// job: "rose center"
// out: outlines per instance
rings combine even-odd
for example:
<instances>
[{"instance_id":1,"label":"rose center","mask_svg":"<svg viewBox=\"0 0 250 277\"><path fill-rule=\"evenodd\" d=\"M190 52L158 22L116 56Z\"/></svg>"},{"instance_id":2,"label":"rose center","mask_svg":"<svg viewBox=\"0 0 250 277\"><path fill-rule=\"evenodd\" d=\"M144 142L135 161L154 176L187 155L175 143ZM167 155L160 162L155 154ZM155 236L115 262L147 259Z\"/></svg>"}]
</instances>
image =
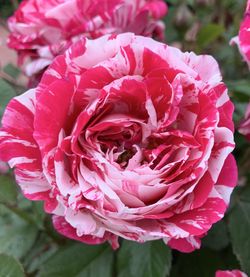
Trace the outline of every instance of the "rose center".
<instances>
[{"instance_id":1,"label":"rose center","mask_svg":"<svg viewBox=\"0 0 250 277\"><path fill-rule=\"evenodd\" d=\"M116 160L117 163L123 168L125 168L127 165L129 161L136 153L136 149L133 147L134 148L124 150L118 157Z\"/></svg>"}]
</instances>

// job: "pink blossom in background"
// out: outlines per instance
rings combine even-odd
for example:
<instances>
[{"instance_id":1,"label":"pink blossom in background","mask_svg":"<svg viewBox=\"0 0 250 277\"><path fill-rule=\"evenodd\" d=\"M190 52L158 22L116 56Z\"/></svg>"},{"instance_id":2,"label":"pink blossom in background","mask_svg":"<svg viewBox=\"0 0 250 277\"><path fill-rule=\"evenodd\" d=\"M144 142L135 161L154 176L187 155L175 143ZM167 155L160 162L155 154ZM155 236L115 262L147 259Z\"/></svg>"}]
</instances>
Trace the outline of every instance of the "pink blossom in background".
<instances>
[{"instance_id":1,"label":"pink blossom in background","mask_svg":"<svg viewBox=\"0 0 250 277\"><path fill-rule=\"evenodd\" d=\"M65 51L72 43L77 41L81 36L85 36L89 38L96 38L105 34L129 32L145 36L155 37L161 40L164 38L164 23L158 20L167 14L167 6L163 0L23 0L18 9L8 22L9 28L11 32L8 43L9 47L18 51L20 65L25 64L25 72L28 76L32 76L31 81L31 85L38 82L41 77L41 72L51 63L55 56Z\"/></svg>"},{"instance_id":2,"label":"pink blossom in background","mask_svg":"<svg viewBox=\"0 0 250 277\"><path fill-rule=\"evenodd\" d=\"M245 61L248 63L250 69L250 0L248 0L247 3L247 5L245 13L244 18L240 26L240 28L238 36L232 39L231 42L233 45L234 43L238 45L240 53L241 53Z\"/></svg>"},{"instance_id":3,"label":"pink blossom in background","mask_svg":"<svg viewBox=\"0 0 250 277\"><path fill-rule=\"evenodd\" d=\"M246 274L243 272L238 270L234 270L230 271L228 270L224 271L221 270L217 271L215 277L248 277L247 274Z\"/></svg>"},{"instance_id":4,"label":"pink blossom in background","mask_svg":"<svg viewBox=\"0 0 250 277\"><path fill-rule=\"evenodd\" d=\"M249 103L246 109L245 117L240 124L239 129L238 127L238 131L242 134L246 136L245 137L249 140L250 140L250 103Z\"/></svg>"},{"instance_id":5,"label":"pink blossom in background","mask_svg":"<svg viewBox=\"0 0 250 277\"><path fill-rule=\"evenodd\" d=\"M148 38L127 33L119 35L107 35L95 40L81 39L70 47L65 54L57 57L46 71L38 87L16 97L8 104L3 119L0 134L0 158L9 163L15 170L16 179L27 199L45 201L45 212L53 214L53 223L58 232L68 237L85 243L96 244L109 241L115 249L118 245L118 237L139 242L161 239L172 248L185 252L189 252L200 247L200 239L205 235L212 225L223 217L229 202L231 193L237 181L237 170L235 161L231 153L234 148L232 115L234 107L229 98L216 61L211 56L205 55L198 56L193 53L184 53L179 50Z\"/></svg>"}]
</instances>

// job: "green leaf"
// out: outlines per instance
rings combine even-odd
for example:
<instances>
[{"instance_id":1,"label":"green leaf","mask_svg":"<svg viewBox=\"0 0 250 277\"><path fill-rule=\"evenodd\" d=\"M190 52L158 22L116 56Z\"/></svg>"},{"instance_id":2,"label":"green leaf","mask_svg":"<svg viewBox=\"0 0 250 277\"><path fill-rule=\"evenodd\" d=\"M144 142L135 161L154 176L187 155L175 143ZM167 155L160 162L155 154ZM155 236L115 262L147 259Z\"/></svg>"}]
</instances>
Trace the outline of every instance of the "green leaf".
<instances>
[{"instance_id":1,"label":"green leaf","mask_svg":"<svg viewBox=\"0 0 250 277\"><path fill-rule=\"evenodd\" d=\"M235 191L235 203L229 215L229 229L233 246L233 250L239 261L241 265L243 270L248 274L250 274L250 238L249 240L250 232L250 187L245 187L247 188Z\"/></svg>"},{"instance_id":2,"label":"green leaf","mask_svg":"<svg viewBox=\"0 0 250 277\"><path fill-rule=\"evenodd\" d=\"M214 250L219 250L223 249L228 246L230 242L229 239L228 234L227 227L224 221L221 221L213 225L213 227L209 230L208 234L202 241L202 245Z\"/></svg>"},{"instance_id":3,"label":"green leaf","mask_svg":"<svg viewBox=\"0 0 250 277\"><path fill-rule=\"evenodd\" d=\"M92 246L86 245L79 243L75 244L65 247L64 247L59 250L46 262L42 265L40 270L37 276L44 277L97 277L108 277L112 276L113 258L113 253L109 245Z\"/></svg>"},{"instance_id":4,"label":"green leaf","mask_svg":"<svg viewBox=\"0 0 250 277\"><path fill-rule=\"evenodd\" d=\"M2 79L0 79L0 100L1 98L0 105L0 116L2 115L4 110L6 106L10 100L10 99L16 95L15 91L7 82Z\"/></svg>"},{"instance_id":5,"label":"green leaf","mask_svg":"<svg viewBox=\"0 0 250 277\"><path fill-rule=\"evenodd\" d=\"M226 83L229 89L229 90L232 94L232 98L237 101L241 102L245 102L245 103L249 102L250 96L250 81L246 79L246 80L228 81Z\"/></svg>"},{"instance_id":6,"label":"green leaf","mask_svg":"<svg viewBox=\"0 0 250 277\"><path fill-rule=\"evenodd\" d=\"M24 256L29 250L32 246L36 238L37 233L37 229L27 223L9 211L2 204L1 208L0 219L0 252L13 256L16 258L20 258Z\"/></svg>"},{"instance_id":7,"label":"green leaf","mask_svg":"<svg viewBox=\"0 0 250 277\"><path fill-rule=\"evenodd\" d=\"M200 47L203 48L207 46L221 36L224 31L224 26L212 23L211 23L202 27L198 33L197 38L197 42Z\"/></svg>"},{"instance_id":8,"label":"green leaf","mask_svg":"<svg viewBox=\"0 0 250 277\"><path fill-rule=\"evenodd\" d=\"M23 267L22 266L16 259L12 257L5 254L0 254L0 277L23 277L25 276Z\"/></svg>"},{"instance_id":9,"label":"green leaf","mask_svg":"<svg viewBox=\"0 0 250 277\"><path fill-rule=\"evenodd\" d=\"M169 248L161 241L154 241L141 244L129 241L123 241L122 246L118 254L118 266L117 270L118 272L117 276L120 277L164 277L168 275L170 270L171 264L171 252Z\"/></svg>"},{"instance_id":10,"label":"green leaf","mask_svg":"<svg viewBox=\"0 0 250 277\"><path fill-rule=\"evenodd\" d=\"M8 203L12 204L16 202L17 194L17 190L16 185L13 181L13 177L12 179L10 176L4 175L0 175L0 203Z\"/></svg>"}]
</instances>

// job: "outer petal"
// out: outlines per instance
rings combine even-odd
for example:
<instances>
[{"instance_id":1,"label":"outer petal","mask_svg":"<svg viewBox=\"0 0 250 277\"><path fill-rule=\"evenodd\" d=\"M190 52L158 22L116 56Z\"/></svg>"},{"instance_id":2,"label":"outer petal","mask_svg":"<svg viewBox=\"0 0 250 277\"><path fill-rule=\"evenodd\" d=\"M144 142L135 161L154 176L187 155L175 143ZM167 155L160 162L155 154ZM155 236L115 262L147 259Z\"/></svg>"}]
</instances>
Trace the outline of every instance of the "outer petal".
<instances>
[{"instance_id":1,"label":"outer petal","mask_svg":"<svg viewBox=\"0 0 250 277\"><path fill-rule=\"evenodd\" d=\"M49 192L51 187L45 178L42 169L40 152L37 144L33 137L33 126L35 103L35 90L30 90L22 95L14 98L8 105L4 114L2 122L2 127L0 133L0 159L9 163L10 167L15 167L15 173L17 181L22 189L24 194L30 199L39 200L45 200L49 199Z\"/></svg>"},{"instance_id":2,"label":"outer petal","mask_svg":"<svg viewBox=\"0 0 250 277\"><path fill-rule=\"evenodd\" d=\"M108 233L106 236L100 238L90 235L86 235L78 236L76 233L76 229L71 226L64 218L64 217L57 216L53 216L53 224L56 230L61 234L71 239L80 241L84 243L91 244L96 245L94 244L99 244L103 243L108 240L111 239L112 235L111 237Z\"/></svg>"},{"instance_id":3,"label":"outer petal","mask_svg":"<svg viewBox=\"0 0 250 277\"><path fill-rule=\"evenodd\" d=\"M237 168L235 160L233 156L229 155L224 164L216 185L215 186L208 199L204 205L197 209L183 213L174 217L170 221L175 224L179 231L179 236L184 238L176 239L172 239L166 243L173 248L183 252L190 252L197 248L200 248L200 239L211 227L215 223L221 219L224 215L227 206L229 202L230 196L233 189L236 186L238 178L237 173ZM187 238L184 237L190 234Z\"/></svg>"},{"instance_id":4,"label":"outer petal","mask_svg":"<svg viewBox=\"0 0 250 277\"><path fill-rule=\"evenodd\" d=\"M191 236L185 239L182 238L178 239L172 239L168 241L167 242L168 246L169 246L173 249L175 249L182 252L187 253L189 253L195 250L200 248L201 242L199 237L195 237Z\"/></svg>"},{"instance_id":5,"label":"outer petal","mask_svg":"<svg viewBox=\"0 0 250 277\"><path fill-rule=\"evenodd\" d=\"M58 145L59 132L63 129L66 133L67 129L67 123L69 126L73 122L69 122L71 103L71 99L74 93L74 89L71 83L64 81L59 80L53 83L44 91L43 89L37 91L36 98L37 101L36 106L36 112L34 120L34 137L38 144L43 155Z\"/></svg>"}]
</instances>

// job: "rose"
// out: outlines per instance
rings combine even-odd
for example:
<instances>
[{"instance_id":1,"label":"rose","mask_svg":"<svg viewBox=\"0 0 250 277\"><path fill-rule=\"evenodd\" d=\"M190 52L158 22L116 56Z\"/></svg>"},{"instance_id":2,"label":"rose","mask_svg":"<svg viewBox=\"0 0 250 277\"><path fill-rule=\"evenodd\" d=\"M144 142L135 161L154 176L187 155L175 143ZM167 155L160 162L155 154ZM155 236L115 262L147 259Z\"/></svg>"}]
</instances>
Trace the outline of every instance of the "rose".
<instances>
[{"instance_id":1,"label":"rose","mask_svg":"<svg viewBox=\"0 0 250 277\"><path fill-rule=\"evenodd\" d=\"M228 97L226 87L222 82L217 62L210 56L205 55L197 56L193 53L183 53L177 49L147 38L126 33L119 35L108 35L95 40L81 39L62 55L57 57L46 71L38 87L14 98L8 105L3 118L3 127L0 134L0 158L9 162L10 166L15 167L16 178L25 196L32 200L44 200L46 212L52 213L55 228L66 236L84 242L95 244L110 240L114 248L118 247L117 236L140 242L158 239L162 239L173 248L188 252L200 247L200 238L204 236L213 224L223 217L233 188L236 184L237 172L234 159L230 153L234 149L232 116L233 106Z\"/></svg>"},{"instance_id":2,"label":"rose","mask_svg":"<svg viewBox=\"0 0 250 277\"><path fill-rule=\"evenodd\" d=\"M216 272L216 276L214 277L248 277L244 272L237 270L228 271L230 270L225 271L222 271L220 270Z\"/></svg>"},{"instance_id":3,"label":"rose","mask_svg":"<svg viewBox=\"0 0 250 277\"><path fill-rule=\"evenodd\" d=\"M250 0L248 0L244 18L240 26L239 35L231 40L231 44L237 44L240 52L245 60L248 64L250 68Z\"/></svg>"},{"instance_id":4,"label":"rose","mask_svg":"<svg viewBox=\"0 0 250 277\"><path fill-rule=\"evenodd\" d=\"M11 33L8 42L9 47L18 50L20 64L26 63L25 70L26 74L36 80L41 78L41 73L52 61L55 56L61 53L69 47L71 43L78 40L81 35L87 36L89 38L96 38L102 35L112 33L120 33L129 31L146 36L154 36L163 39L164 33L164 23L158 20L165 15L167 11L167 6L163 0L96 0L92 1L80 0L23 0L18 9L8 22ZM27 59L31 60L27 65Z\"/></svg>"}]
</instances>

